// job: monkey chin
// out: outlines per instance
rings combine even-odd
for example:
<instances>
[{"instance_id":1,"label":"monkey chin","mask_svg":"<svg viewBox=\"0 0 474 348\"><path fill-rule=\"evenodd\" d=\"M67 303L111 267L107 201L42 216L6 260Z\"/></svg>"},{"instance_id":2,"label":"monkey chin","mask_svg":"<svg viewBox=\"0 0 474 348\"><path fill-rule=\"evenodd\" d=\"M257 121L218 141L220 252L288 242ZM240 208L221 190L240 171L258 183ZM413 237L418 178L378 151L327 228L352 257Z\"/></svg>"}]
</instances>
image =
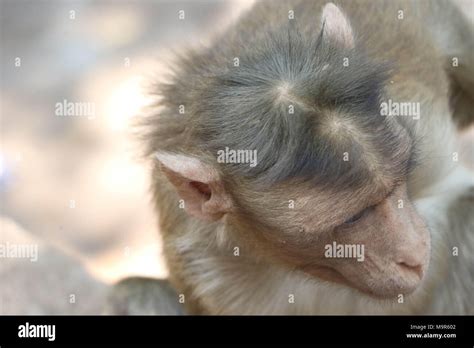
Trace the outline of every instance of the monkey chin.
<instances>
[{"instance_id":1,"label":"monkey chin","mask_svg":"<svg viewBox=\"0 0 474 348\"><path fill-rule=\"evenodd\" d=\"M423 275L399 276L395 278L384 279L380 279L380 283L383 284L375 287L370 287L367 282L361 282L359 283L351 280L335 269L327 266L316 266L312 265L301 268L303 272L311 276L319 279L351 288L368 297L375 300L384 301L396 299L398 295L408 296L414 293L420 286L424 278ZM376 279L372 279L372 282L378 283Z\"/></svg>"}]
</instances>

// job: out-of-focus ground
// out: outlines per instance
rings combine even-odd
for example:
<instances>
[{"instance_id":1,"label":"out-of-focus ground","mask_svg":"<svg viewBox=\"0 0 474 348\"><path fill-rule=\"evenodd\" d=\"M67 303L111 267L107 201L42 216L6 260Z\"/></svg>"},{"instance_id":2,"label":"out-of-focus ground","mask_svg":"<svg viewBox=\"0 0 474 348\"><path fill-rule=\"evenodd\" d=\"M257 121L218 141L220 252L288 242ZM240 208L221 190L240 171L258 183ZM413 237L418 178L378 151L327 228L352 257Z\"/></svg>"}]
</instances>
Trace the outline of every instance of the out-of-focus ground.
<instances>
[{"instance_id":1,"label":"out-of-focus ground","mask_svg":"<svg viewBox=\"0 0 474 348\"><path fill-rule=\"evenodd\" d=\"M167 272L160 254L161 246L148 190L149 178L147 165L139 159L139 149L130 132L129 123L148 101L144 89L154 76L162 74L172 51L181 47L205 43L251 5L252 0L234 1L166 1L152 0L120 1L0 0L0 95L0 245L36 245L38 249L37 261L21 258L0 258L0 314L98 313L108 285L123 277L134 275L165 277ZM55 115L56 104L64 101L94 104L94 115L60 116ZM461 0L467 15L472 17L473 0ZM184 10L185 19L179 19L179 10Z\"/></svg>"},{"instance_id":2,"label":"out-of-focus ground","mask_svg":"<svg viewBox=\"0 0 474 348\"><path fill-rule=\"evenodd\" d=\"M136 275L164 277L167 272L160 253L160 241L150 201L148 166L139 157L140 149L128 126L147 101L147 89L150 81L161 74L173 50L204 43L232 22L252 1L162 1L158 0L118 1L0 0L1 113L0 126L0 192L1 196L0 243L14 245L33 243L39 246L37 262L19 258L0 258L0 313L79 313L96 312L103 288L100 282L111 283L125 276ZM56 116L56 104L65 101L92 104L95 111L74 116ZM76 305L72 305L68 298L72 294L77 295ZM184 10L184 19L180 19L180 10Z\"/></svg>"}]
</instances>

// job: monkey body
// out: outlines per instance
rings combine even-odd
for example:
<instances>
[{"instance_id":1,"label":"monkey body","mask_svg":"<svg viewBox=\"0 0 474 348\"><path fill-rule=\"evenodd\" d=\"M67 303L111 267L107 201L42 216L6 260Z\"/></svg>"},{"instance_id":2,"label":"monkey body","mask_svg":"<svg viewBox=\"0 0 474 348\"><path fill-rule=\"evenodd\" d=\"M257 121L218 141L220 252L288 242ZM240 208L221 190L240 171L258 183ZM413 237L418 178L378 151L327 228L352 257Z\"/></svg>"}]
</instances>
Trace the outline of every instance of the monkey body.
<instances>
[{"instance_id":1,"label":"monkey body","mask_svg":"<svg viewBox=\"0 0 474 348\"><path fill-rule=\"evenodd\" d=\"M336 3L345 16L323 1L270 1L257 4L207 49L190 53L182 59L174 79L161 87L165 110L150 121L149 153L192 153L187 163L194 163L193 158L202 158L211 168L200 165L184 170L180 159L167 154L159 156L153 168L153 191L163 243L163 251L170 272L169 281L179 294L183 295L186 312L193 314L473 314L474 256L473 219L468 213L473 207L472 192L467 191L473 184L472 176L452 156L459 151L450 103L450 75L459 74L448 66L456 53L466 63L471 45L463 40L469 28L447 1L343 1ZM271 98L278 110L292 104L300 112L321 115L321 136L332 140L333 132L337 133L337 142L347 136L360 150L360 162L368 163L381 187L390 179L373 155L362 151L375 142L375 134L398 128L397 137L409 137L421 154L420 163L410 173L406 181L409 200L424 224L408 214L406 219L429 230L431 247L426 252L431 255L430 267L424 260L424 278L414 291L396 290L386 299L368 295L352 280L353 287L342 284L336 273L328 276L316 267L317 276L309 275L295 251L296 245L316 245L323 237L306 234L313 226L323 226L326 216L323 212L310 223L305 218L312 204L319 210L319 201L333 197L323 184L318 202L307 195L313 186L304 184L293 185L293 173L275 183L271 191L257 190L254 182L236 168L215 167L215 151L228 141L232 148L249 148L273 120L245 115L245 105L231 102L237 98L263 100L263 96ZM333 123L328 109L345 115L353 104L356 113L374 109L381 96L389 95L395 102L418 103L421 117L404 116L380 125L369 118L361 125L354 126L362 117L334 116L344 124ZM354 81L349 83L336 77L323 86L314 86L318 94L304 92L313 79L336 73L353 75ZM304 133L313 123L297 126L290 120L268 132L282 132L282 138ZM325 35L337 44L320 54L329 59L311 60L306 57L326 41ZM394 168L403 154L404 145L398 149L386 149L386 156L394 150ZM271 233L286 221L298 222L299 230L288 222L288 232ZM338 219L340 209L327 207L327 220ZM367 192L367 187L346 196L357 205L358 195ZM218 98L231 101L214 111L216 93ZM248 134L232 137L239 124L248 130ZM294 200L301 213L287 211L289 200ZM271 176L276 160L259 174ZM223 121L212 112L236 116L231 120ZM186 115L176 116L178 105L186 105ZM369 136L353 136L360 129L370 129ZM284 147L275 147L273 151L285 157ZM239 68L232 65L234 57L239 58ZM257 107L247 113L264 114ZM297 231L303 231L298 241L293 239ZM407 204L408 198L398 199L398 204ZM274 175L291 169L281 167ZM296 136L295 144L307 141ZM462 216L464 223L458 223L458 211ZM182 208L183 204L192 212L191 216ZM273 141L261 142L262 149ZM340 104L347 104L347 109L339 110ZM290 139L287 146L297 148ZM295 18L288 18L291 10ZM408 237L400 237L401 244ZM248 75L256 79L249 82Z\"/></svg>"}]
</instances>

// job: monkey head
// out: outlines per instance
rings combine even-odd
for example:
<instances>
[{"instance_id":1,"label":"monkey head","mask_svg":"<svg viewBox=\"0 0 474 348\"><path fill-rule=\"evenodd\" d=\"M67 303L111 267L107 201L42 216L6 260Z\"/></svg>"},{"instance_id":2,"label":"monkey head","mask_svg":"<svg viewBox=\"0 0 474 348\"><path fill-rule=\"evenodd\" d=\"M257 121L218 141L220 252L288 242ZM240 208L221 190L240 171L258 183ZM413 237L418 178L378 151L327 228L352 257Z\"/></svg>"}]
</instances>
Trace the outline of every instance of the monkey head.
<instances>
[{"instance_id":1,"label":"monkey head","mask_svg":"<svg viewBox=\"0 0 474 348\"><path fill-rule=\"evenodd\" d=\"M162 153L158 155L162 169L185 203L185 208L190 215L206 221L217 221L228 226L231 239L246 253L255 253L256 258L266 257L271 262L281 263L288 267L329 282L334 282L351 287L377 298L392 298L401 294L409 294L417 288L427 270L430 252L430 237L427 227L411 202L405 182L400 178L395 181L377 182L373 179L357 187L338 189L339 184L318 186L317 182L286 182L261 191L250 183L236 183L222 179L218 171L194 158Z\"/></svg>"},{"instance_id":2,"label":"monkey head","mask_svg":"<svg viewBox=\"0 0 474 348\"><path fill-rule=\"evenodd\" d=\"M219 66L221 61L205 55L186 67L173 83L162 86L163 104L168 109L155 133L179 138L180 147L168 147L163 143L154 147L159 166L184 202L187 213L194 218L223 224L233 242L242 247L242 252L254 256L255 261L266 260L318 279L350 287L376 298L391 298L412 292L419 286L428 267L430 251L430 237L428 229L411 201L407 186L411 170L416 166L417 140L405 123L380 115L380 102L387 92L385 88L389 72L385 66L371 60L360 51L349 21L338 7L330 3L323 8L319 35L299 31L289 25L288 35L256 38L258 50L242 49L239 53L241 64L239 68L209 70L210 63ZM186 105L187 114L175 116L178 105ZM343 64L346 57L350 64Z\"/></svg>"}]
</instances>

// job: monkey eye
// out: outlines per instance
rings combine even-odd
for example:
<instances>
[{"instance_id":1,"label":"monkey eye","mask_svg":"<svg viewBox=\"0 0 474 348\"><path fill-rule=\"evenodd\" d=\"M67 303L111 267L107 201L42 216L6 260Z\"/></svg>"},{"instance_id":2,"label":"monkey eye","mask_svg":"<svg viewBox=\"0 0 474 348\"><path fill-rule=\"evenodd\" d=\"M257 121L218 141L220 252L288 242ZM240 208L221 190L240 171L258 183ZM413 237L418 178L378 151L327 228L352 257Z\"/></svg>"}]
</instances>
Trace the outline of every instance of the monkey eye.
<instances>
[{"instance_id":1,"label":"monkey eye","mask_svg":"<svg viewBox=\"0 0 474 348\"><path fill-rule=\"evenodd\" d=\"M369 209L368 207L367 209L365 209L353 216L344 222L345 225L350 224L352 224L356 222L362 218L366 213Z\"/></svg>"}]
</instances>

